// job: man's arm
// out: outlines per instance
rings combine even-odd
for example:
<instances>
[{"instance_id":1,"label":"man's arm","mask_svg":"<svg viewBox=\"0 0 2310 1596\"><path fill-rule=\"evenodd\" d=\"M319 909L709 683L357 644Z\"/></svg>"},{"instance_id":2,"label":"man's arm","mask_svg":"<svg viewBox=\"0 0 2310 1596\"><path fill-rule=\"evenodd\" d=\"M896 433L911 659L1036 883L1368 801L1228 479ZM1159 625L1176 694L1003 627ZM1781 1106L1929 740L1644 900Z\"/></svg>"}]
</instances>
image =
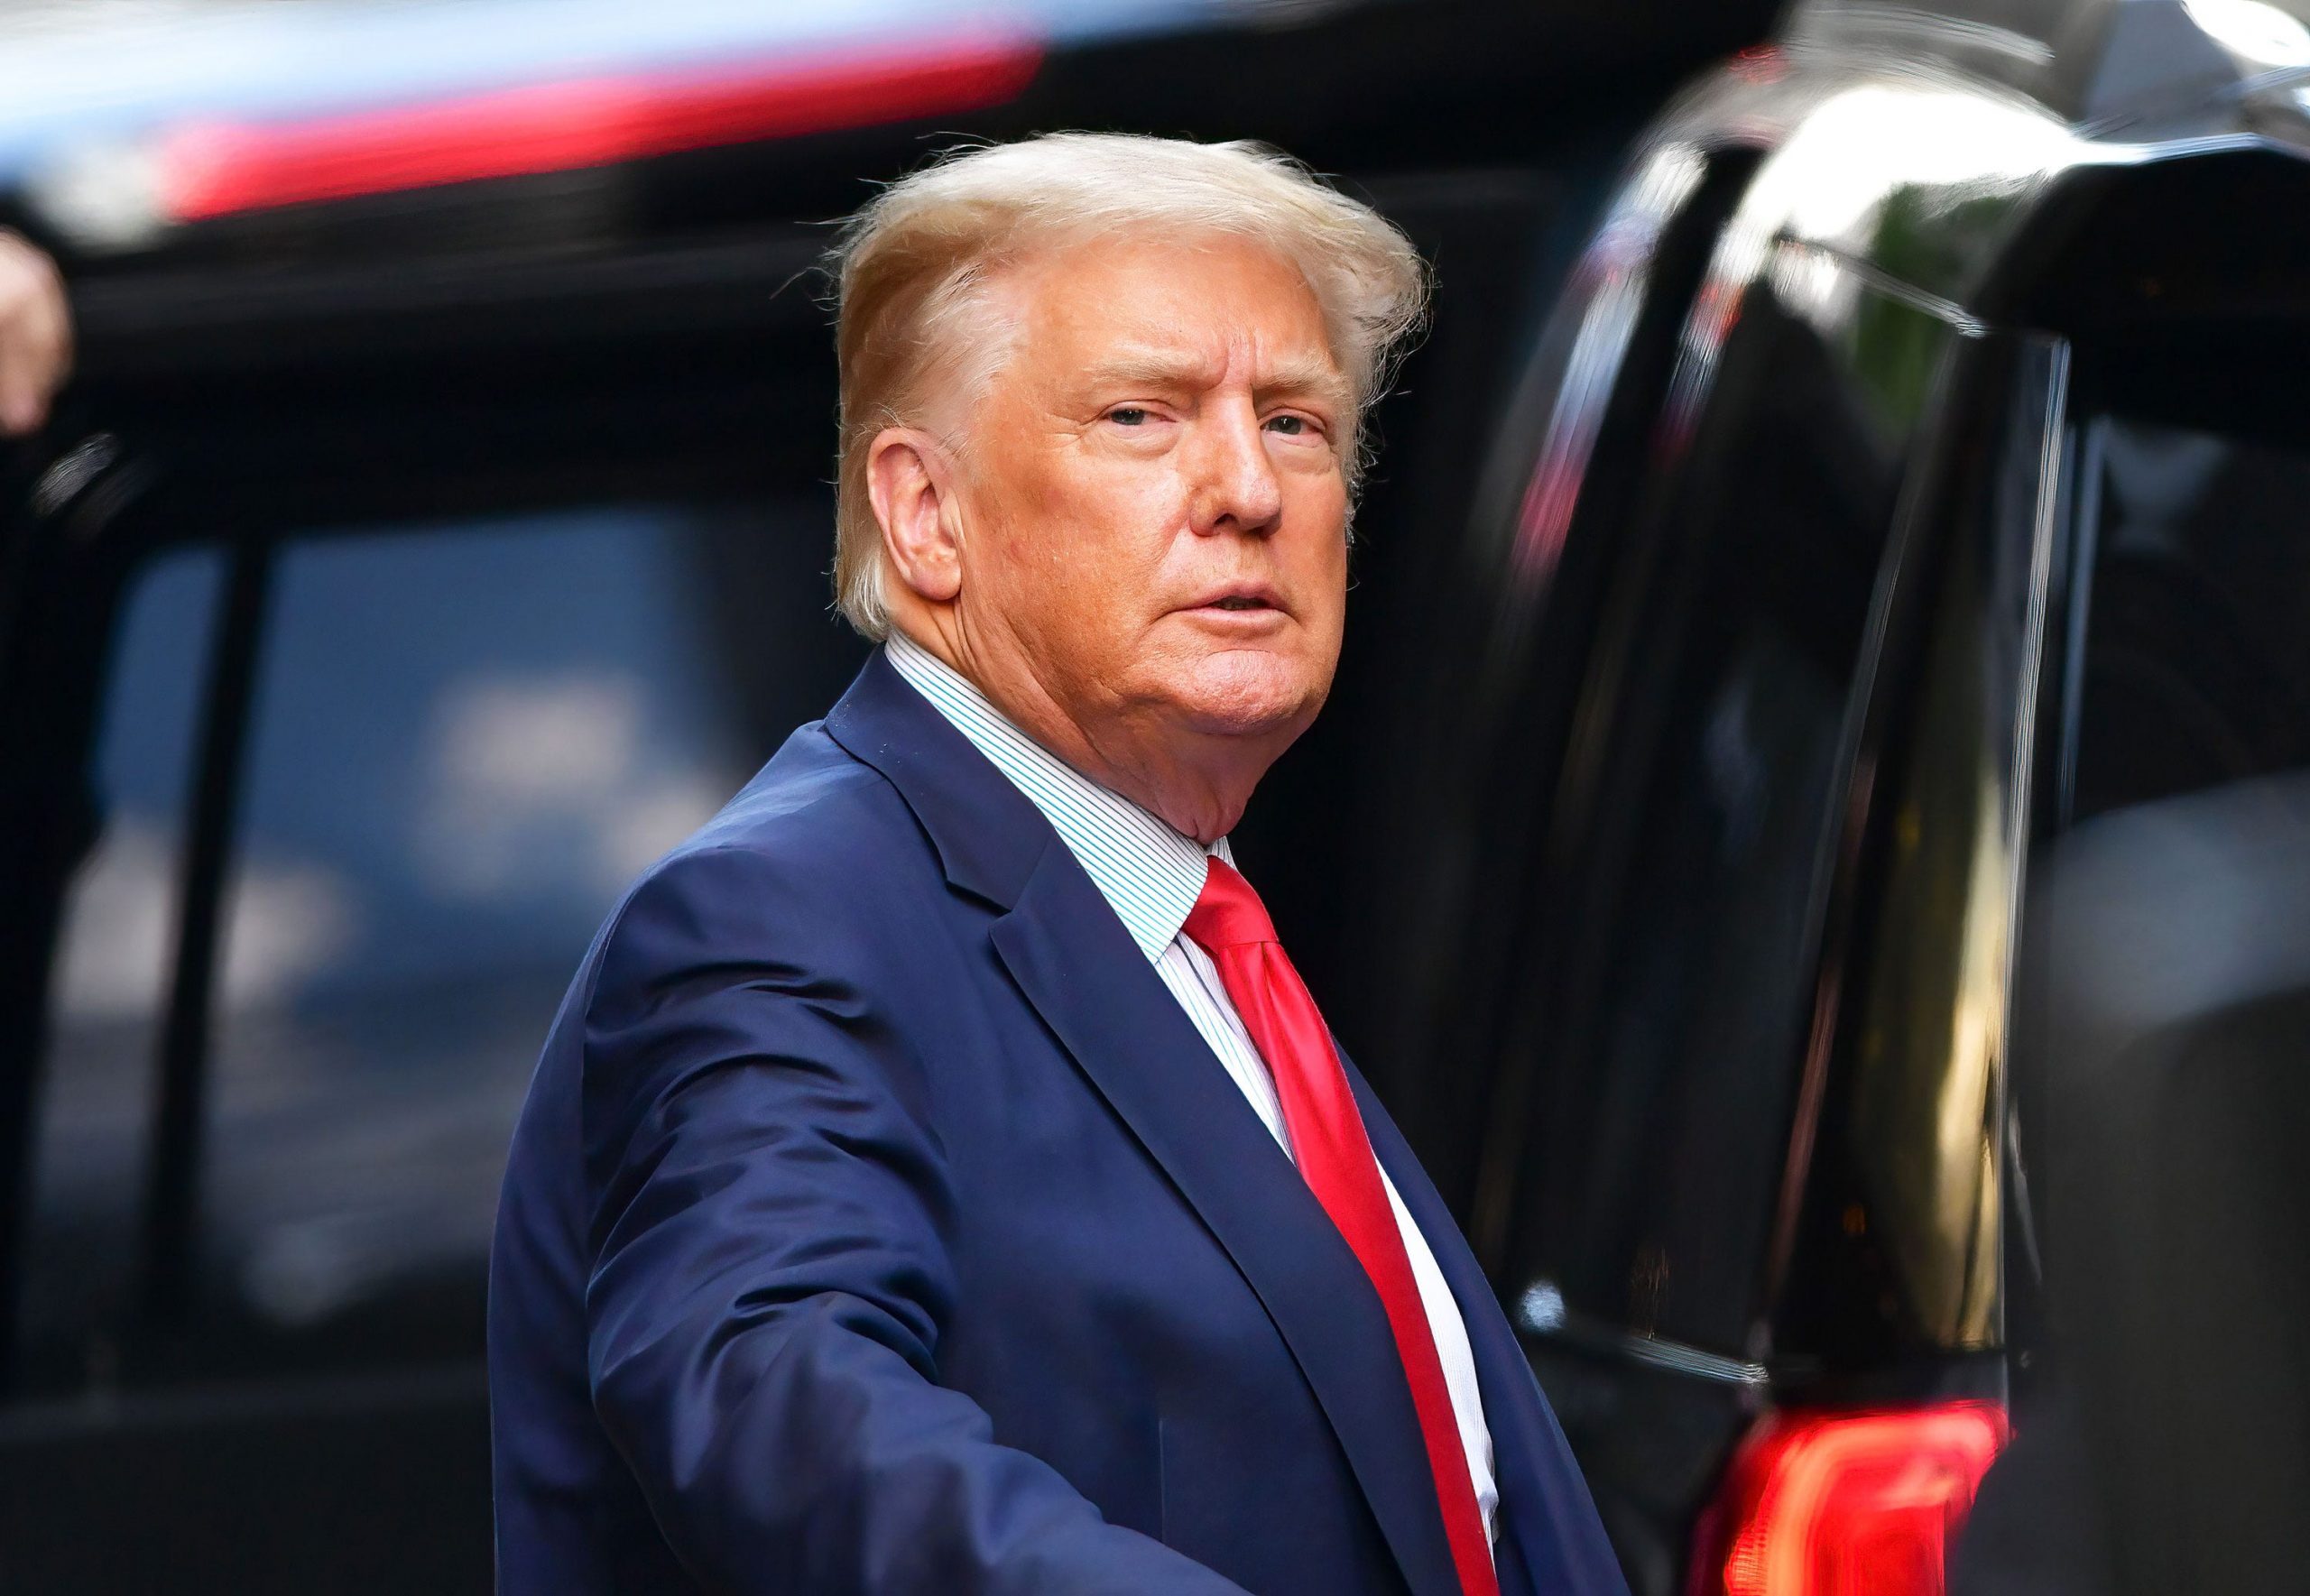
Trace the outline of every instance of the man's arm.
<instances>
[{"instance_id":1,"label":"man's arm","mask_svg":"<svg viewBox=\"0 0 2310 1596\"><path fill-rule=\"evenodd\" d=\"M952 1199L919 1060L866 992L823 972L868 968L856 923L760 855L733 850L686 856L640 889L610 937L586 1021L586 1151L598 1202L587 1306L595 1405L676 1552L712 1589L758 1592L1242 1594L1235 1586L1141 1535L1113 1526L1046 1463L993 1441L990 1417L969 1398L936 1384L938 1342L956 1291L946 1243Z\"/></svg>"}]
</instances>

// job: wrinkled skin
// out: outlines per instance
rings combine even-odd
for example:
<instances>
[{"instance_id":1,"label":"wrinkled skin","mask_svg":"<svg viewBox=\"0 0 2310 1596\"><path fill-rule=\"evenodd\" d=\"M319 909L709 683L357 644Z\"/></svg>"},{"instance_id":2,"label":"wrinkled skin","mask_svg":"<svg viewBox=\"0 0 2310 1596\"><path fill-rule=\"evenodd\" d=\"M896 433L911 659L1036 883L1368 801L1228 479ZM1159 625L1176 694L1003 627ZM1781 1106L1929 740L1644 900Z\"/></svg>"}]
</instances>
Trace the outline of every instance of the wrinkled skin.
<instances>
[{"instance_id":1,"label":"wrinkled skin","mask_svg":"<svg viewBox=\"0 0 2310 1596\"><path fill-rule=\"evenodd\" d=\"M1011 266L993 282L990 305L1010 350L977 394L948 394L942 412L880 434L870 448L868 483L883 536L883 585L895 626L975 681L1022 729L1077 769L1205 843L1233 828L1260 777L1312 721L1327 695L1340 649L1346 584L1352 393L1329 346L1319 304L1294 264L1253 243L1221 236L1182 239L1142 233L1064 246Z\"/></svg>"}]
</instances>

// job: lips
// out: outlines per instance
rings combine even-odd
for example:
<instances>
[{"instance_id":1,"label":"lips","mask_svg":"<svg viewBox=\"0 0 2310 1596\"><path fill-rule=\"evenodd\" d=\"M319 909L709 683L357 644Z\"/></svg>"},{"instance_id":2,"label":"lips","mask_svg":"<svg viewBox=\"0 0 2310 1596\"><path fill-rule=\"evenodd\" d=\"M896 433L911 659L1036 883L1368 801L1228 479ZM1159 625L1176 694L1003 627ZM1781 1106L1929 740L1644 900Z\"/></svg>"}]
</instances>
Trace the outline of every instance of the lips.
<instances>
[{"instance_id":1,"label":"lips","mask_svg":"<svg viewBox=\"0 0 2310 1596\"><path fill-rule=\"evenodd\" d=\"M1190 609L1204 609L1232 613L1281 612L1285 607L1275 590L1263 583L1237 583L1213 589L1186 606Z\"/></svg>"}]
</instances>

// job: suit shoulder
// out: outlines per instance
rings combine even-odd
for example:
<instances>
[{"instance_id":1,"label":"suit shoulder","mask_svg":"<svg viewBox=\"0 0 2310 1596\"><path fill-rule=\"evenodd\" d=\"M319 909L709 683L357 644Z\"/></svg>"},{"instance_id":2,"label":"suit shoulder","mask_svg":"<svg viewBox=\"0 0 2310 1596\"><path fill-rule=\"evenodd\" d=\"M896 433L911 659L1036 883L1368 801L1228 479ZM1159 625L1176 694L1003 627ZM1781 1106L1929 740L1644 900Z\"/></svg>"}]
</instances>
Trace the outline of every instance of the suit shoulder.
<instances>
[{"instance_id":1,"label":"suit shoulder","mask_svg":"<svg viewBox=\"0 0 2310 1596\"><path fill-rule=\"evenodd\" d=\"M901 909L944 888L937 856L903 799L882 774L849 755L815 724L803 727L721 812L641 874L605 922L588 964L596 992L657 979L672 968L730 962L834 958Z\"/></svg>"},{"instance_id":2,"label":"suit shoulder","mask_svg":"<svg viewBox=\"0 0 2310 1596\"><path fill-rule=\"evenodd\" d=\"M661 861L657 869L681 868L691 856L717 853L751 855L807 875L816 870L855 871L866 857L909 863L910 853L931 859L929 844L905 801L882 773L853 756L814 722L798 730L753 779L717 814Z\"/></svg>"}]
</instances>

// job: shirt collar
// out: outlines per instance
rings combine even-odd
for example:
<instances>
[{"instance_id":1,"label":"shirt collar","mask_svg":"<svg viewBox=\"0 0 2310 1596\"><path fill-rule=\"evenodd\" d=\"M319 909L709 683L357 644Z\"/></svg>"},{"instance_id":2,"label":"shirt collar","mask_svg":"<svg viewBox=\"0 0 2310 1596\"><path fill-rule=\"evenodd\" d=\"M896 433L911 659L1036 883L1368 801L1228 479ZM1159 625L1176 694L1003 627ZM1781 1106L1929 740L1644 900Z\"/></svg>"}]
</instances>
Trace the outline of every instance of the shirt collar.
<instances>
[{"instance_id":1,"label":"shirt collar","mask_svg":"<svg viewBox=\"0 0 2310 1596\"><path fill-rule=\"evenodd\" d=\"M1043 748L999 711L975 684L902 633L893 632L884 646L892 666L1045 816L1151 964L1177 938L1206 881L1207 853L1234 863L1224 837L1206 848L1131 801L1090 780Z\"/></svg>"}]
</instances>

